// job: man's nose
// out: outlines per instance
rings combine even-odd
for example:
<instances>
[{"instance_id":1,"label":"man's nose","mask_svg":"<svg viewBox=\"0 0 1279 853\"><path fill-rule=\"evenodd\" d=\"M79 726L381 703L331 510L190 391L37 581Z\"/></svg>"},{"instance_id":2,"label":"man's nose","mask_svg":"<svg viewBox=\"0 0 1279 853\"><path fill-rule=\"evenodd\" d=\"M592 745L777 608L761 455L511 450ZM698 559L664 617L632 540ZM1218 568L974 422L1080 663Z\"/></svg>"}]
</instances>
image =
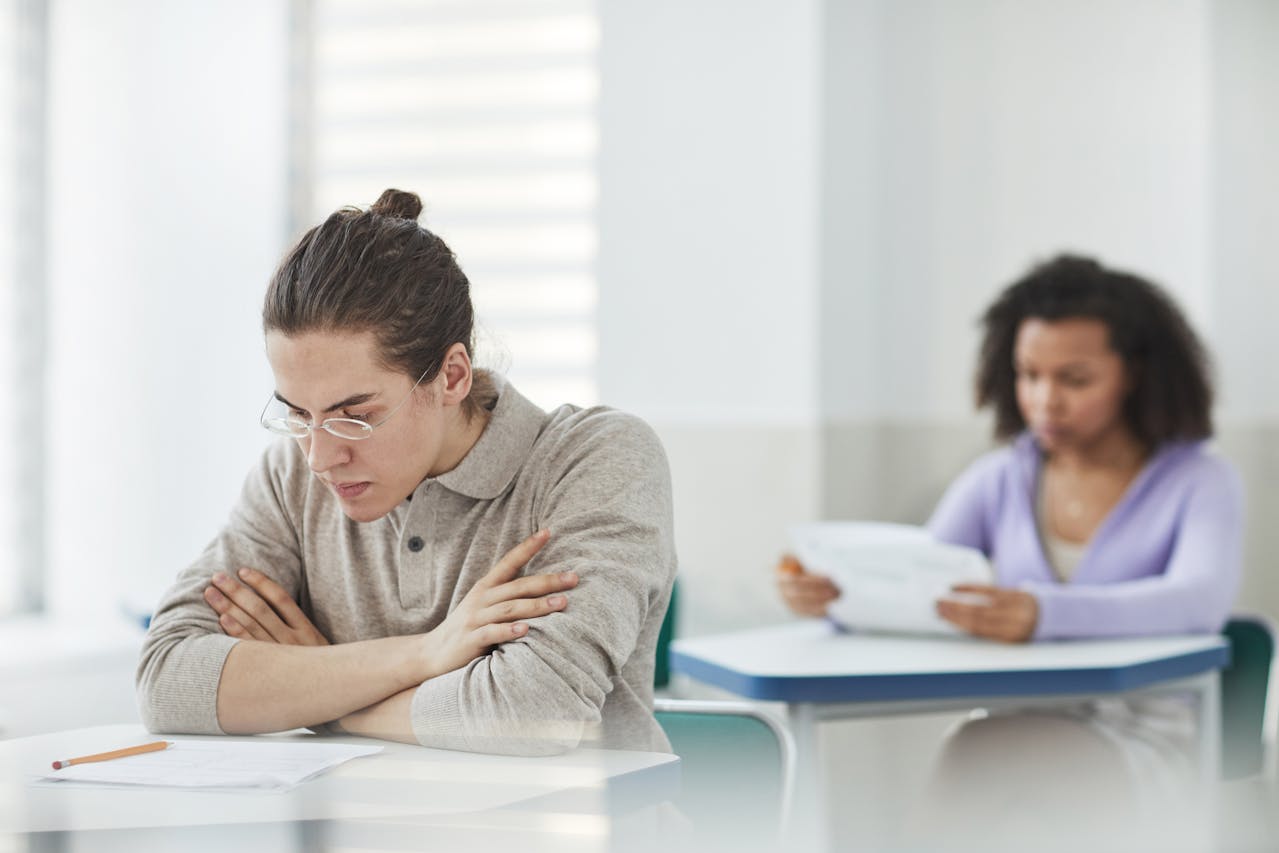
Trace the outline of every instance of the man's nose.
<instances>
[{"instance_id":1,"label":"man's nose","mask_svg":"<svg viewBox=\"0 0 1279 853\"><path fill-rule=\"evenodd\" d=\"M308 465L314 473L322 473L348 460L350 450L348 441L333 435L324 429L314 428L306 440L309 444L306 450Z\"/></svg>"}]
</instances>

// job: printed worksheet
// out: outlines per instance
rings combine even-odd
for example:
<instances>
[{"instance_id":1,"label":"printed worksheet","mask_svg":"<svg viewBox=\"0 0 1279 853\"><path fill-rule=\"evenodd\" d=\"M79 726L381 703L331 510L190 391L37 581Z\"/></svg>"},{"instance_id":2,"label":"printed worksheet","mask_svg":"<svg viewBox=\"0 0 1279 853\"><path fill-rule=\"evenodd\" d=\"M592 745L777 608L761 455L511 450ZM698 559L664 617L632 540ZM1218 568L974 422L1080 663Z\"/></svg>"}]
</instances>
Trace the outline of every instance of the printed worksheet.
<instances>
[{"instance_id":1,"label":"printed worksheet","mask_svg":"<svg viewBox=\"0 0 1279 853\"><path fill-rule=\"evenodd\" d=\"M40 779L61 784L89 784L211 789L245 789L285 791L346 761L380 752L384 747L327 743L284 743L267 740L228 740L171 740L167 749L105 761L74 765L45 773Z\"/></svg>"},{"instance_id":2,"label":"printed worksheet","mask_svg":"<svg viewBox=\"0 0 1279 853\"><path fill-rule=\"evenodd\" d=\"M961 634L957 628L936 615L935 604L939 598L965 599L963 595L952 593L951 586L961 583L994 584L994 573L988 560L978 550L939 542L923 527L873 522L817 522L791 526L789 533L793 552L806 569L830 577L842 593L829 609L829 616L844 627L857 630L935 634Z\"/></svg>"}]
</instances>

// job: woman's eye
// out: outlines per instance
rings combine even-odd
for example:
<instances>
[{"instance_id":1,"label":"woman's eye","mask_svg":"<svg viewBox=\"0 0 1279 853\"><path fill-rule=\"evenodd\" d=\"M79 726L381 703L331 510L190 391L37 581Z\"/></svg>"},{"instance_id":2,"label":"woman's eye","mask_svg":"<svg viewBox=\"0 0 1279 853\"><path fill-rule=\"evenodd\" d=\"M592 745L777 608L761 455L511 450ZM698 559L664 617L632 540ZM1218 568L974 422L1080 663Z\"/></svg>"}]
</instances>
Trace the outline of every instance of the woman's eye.
<instances>
[{"instance_id":1,"label":"woman's eye","mask_svg":"<svg viewBox=\"0 0 1279 853\"><path fill-rule=\"evenodd\" d=\"M294 419L305 421L307 420L307 413L303 411L295 409L289 409L289 416Z\"/></svg>"},{"instance_id":2,"label":"woman's eye","mask_svg":"<svg viewBox=\"0 0 1279 853\"><path fill-rule=\"evenodd\" d=\"M371 419L369 414L359 414L348 412L344 412L344 416L349 419L363 422L367 422Z\"/></svg>"}]
</instances>

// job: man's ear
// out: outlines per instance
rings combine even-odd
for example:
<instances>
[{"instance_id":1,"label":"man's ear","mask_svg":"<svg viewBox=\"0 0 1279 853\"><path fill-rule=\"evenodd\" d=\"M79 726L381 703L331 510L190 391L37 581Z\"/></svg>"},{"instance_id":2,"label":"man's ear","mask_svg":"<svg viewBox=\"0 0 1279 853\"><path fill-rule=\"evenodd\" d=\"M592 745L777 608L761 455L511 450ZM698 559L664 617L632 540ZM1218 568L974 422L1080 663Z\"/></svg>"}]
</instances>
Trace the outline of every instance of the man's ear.
<instances>
[{"instance_id":1,"label":"man's ear","mask_svg":"<svg viewBox=\"0 0 1279 853\"><path fill-rule=\"evenodd\" d=\"M440 373L444 377L443 394L444 405L459 405L470 393L473 380L473 368L465 345L459 342L452 345L446 353Z\"/></svg>"}]
</instances>

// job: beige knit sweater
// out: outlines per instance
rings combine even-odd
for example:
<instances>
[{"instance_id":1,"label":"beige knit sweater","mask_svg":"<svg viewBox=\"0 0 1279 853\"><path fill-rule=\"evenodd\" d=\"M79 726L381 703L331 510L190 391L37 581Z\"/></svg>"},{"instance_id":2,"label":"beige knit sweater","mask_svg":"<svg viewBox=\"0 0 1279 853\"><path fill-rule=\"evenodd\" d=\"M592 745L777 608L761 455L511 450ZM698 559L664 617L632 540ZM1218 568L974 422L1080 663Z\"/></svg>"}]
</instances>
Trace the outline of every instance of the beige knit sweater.
<instances>
[{"instance_id":1,"label":"beige knit sweater","mask_svg":"<svg viewBox=\"0 0 1279 853\"><path fill-rule=\"evenodd\" d=\"M655 644L675 573L669 469L660 442L643 421L612 409L563 406L548 415L499 379L499 397L481 438L453 471L423 481L406 501L382 519L360 524L344 516L334 495L312 476L295 442L284 440L269 447L247 481L227 524L192 566L183 571L157 607L136 673L140 708L148 728L161 732L219 733L215 699L222 667L235 640L222 633L202 594L214 573L249 566L265 571L288 591L333 644L423 632L435 628L503 554L541 527L552 530L551 540L526 568L526 574L573 570L581 576L565 610L529 621L529 634L417 688L412 704L412 727L422 745L475 751L537 754L583 745L650 750L670 749L651 712Z\"/></svg>"}]
</instances>

